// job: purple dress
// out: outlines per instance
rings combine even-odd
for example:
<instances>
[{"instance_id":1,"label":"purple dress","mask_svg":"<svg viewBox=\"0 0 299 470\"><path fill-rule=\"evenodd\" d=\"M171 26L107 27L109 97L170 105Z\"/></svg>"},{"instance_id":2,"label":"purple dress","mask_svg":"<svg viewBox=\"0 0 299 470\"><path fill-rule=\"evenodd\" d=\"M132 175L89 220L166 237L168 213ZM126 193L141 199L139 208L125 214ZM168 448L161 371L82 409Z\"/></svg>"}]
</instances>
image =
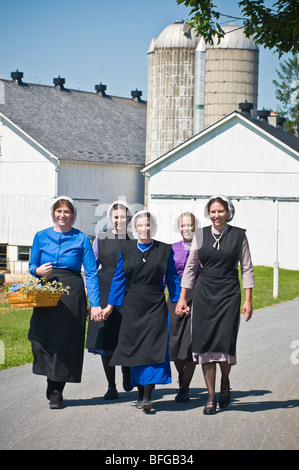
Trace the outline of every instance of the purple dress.
<instances>
[{"instance_id":1,"label":"purple dress","mask_svg":"<svg viewBox=\"0 0 299 470\"><path fill-rule=\"evenodd\" d=\"M176 303L167 302L169 313L170 328L169 347L169 357L172 362L178 359L183 360L193 361L191 347L191 315L190 313L181 317L175 314ZM172 246L174 253L174 259L177 272L182 277L188 258L189 258L191 242L187 243L182 240L182 241L173 244ZM193 293L188 291L188 304L191 312L192 294ZM196 277L197 277L200 271L200 264L199 262Z\"/></svg>"}]
</instances>

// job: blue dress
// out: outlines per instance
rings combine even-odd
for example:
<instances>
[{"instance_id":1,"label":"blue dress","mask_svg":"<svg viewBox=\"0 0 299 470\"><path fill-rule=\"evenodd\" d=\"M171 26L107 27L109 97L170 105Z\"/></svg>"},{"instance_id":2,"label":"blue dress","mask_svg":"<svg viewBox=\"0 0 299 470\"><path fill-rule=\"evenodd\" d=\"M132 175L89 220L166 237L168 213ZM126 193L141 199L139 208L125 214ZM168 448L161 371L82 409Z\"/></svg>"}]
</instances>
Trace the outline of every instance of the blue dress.
<instances>
[{"instance_id":1,"label":"blue dress","mask_svg":"<svg viewBox=\"0 0 299 470\"><path fill-rule=\"evenodd\" d=\"M178 300L180 292L180 278L176 270L173 258L173 251L170 245L154 240L152 244L146 245L137 245L137 241L130 241L126 246L122 247L119 260L111 286L108 304L122 306L123 319L121 325L118 344L110 363L112 365L124 365L132 367L132 385L141 384L169 383L171 379L171 373L168 354L168 334L169 330L168 313L164 291L163 278L165 274L170 297L174 302Z\"/></svg>"},{"instance_id":2,"label":"blue dress","mask_svg":"<svg viewBox=\"0 0 299 470\"><path fill-rule=\"evenodd\" d=\"M97 268L89 238L85 234L74 228L64 233L56 232L53 227L37 232L34 238L29 266L33 275L36 268L45 263L51 262L53 270L48 280L57 280L70 287L70 295L63 294L56 307L33 308L28 337L31 342L33 355L33 373L46 376L53 382L80 382L83 364L87 303L83 280L81 274L82 263L84 267L87 290L91 306L100 306L99 286L97 272Z\"/></svg>"}]
</instances>

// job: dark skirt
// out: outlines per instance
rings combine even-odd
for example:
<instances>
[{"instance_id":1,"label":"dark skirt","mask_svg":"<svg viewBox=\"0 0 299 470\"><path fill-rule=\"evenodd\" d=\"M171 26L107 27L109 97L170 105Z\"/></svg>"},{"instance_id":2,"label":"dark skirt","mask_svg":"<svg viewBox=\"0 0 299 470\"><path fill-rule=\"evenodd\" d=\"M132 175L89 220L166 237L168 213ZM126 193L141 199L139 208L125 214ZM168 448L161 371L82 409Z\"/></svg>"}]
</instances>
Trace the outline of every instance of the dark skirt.
<instances>
[{"instance_id":1,"label":"dark skirt","mask_svg":"<svg viewBox=\"0 0 299 470\"><path fill-rule=\"evenodd\" d=\"M191 341L192 343L191 332L191 313L188 314L181 317L175 314L176 303L172 303L169 298L167 303L169 314L170 329L169 346L169 357L170 361L182 360L193 361L192 356ZM189 304L190 309L191 307L191 300Z\"/></svg>"},{"instance_id":2,"label":"dark skirt","mask_svg":"<svg viewBox=\"0 0 299 470\"><path fill-rule=\"evenodd\" d=\"M106 320L99 322L89 319L86 342L86 346L90 352L95 353L99 352L108 353L114 351L117 345L118 339L122 316L119 310L115 306L110 316ZM103 268L98 271L100 290L100 299L101 307L103 308L107 307L110 288L115 270L114 268Z\"/></svg>"},{"instance_id":3,"label":"dark skirt","mask_svg":"<svg viewBox=\"0 0 299 470\"><path fill-rule=\"evenodd\" d=\"M150 286L140 285L129 288L125 296L122 309L123 317L121 325L118 344L111 360L110 365L136 366L163 363L165 360L168 338L168 313L163 288L156 286Z\"/></svg>"},{"instance_id":4,"label":"dark skirt","mask_svg":"<svg viewBox=\"0 0 299 470\"><path fill-rule=\"evenodd\" d=\"M211 352L224 353L235 357L240 315L240 306L241 298L240 287L237 270L217 270L217 277L214 273L213 269L202 268L201 273L196 283L194 291L193 302L192 331L192 352L202 354L202 353Z\"/></svg>"},{"instance_id":5,"label":"dark skirt","mask_svg":"<svg viewBox=\"0 0 299 470\"><path fill-rule=\"evenodd\" d=\"M87 304L83 280L80 273L74 271L59 269L55 269L48 280L59 280L65 286L69 286L70 295L64 294L56 307L34 308L31 319L28 337L31 342L34 361L33 362L33 373L40 375L44 375L52 381L59 382L69 382L80 383L83 364L85 333Z\"/></svg>"}]
</instances>

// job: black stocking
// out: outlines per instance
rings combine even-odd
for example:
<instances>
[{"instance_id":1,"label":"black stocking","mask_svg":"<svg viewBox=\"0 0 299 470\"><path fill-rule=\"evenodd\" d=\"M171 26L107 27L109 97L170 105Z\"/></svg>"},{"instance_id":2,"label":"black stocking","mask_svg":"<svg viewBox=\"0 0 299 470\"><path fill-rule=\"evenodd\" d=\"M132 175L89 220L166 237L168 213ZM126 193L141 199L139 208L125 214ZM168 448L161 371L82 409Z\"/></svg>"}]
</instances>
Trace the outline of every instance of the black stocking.
<instances>
[{"instance_id":1,"label":"black stocking","mask_svg":"<svg viewBox=\"0 0 299 470\"><path fill-rule=\"evenodd\" d=\"M108 387L111 388L116 388L115 379L115 366L110 366L109 364L112 356L108 355L102 355L102 361L104 369L108 383Z\"/></svg>"}]
</instances>

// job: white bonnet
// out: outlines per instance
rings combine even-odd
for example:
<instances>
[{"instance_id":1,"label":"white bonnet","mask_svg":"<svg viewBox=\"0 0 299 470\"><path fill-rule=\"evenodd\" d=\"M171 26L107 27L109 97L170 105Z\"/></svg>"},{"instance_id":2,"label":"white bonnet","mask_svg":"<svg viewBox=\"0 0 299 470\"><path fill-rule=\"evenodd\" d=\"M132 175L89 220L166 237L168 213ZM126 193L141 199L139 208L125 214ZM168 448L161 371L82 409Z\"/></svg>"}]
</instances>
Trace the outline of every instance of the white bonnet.
<instances>
[{"instance_id":1,"label":"white bonnet","mask_svg":"<svg viewBox=\"0 0 299 470\"><path fill-rule=\"evenodd\" d=\"M138 235L135 229L135 220L141 216L145 216L148 214L150 215L151 221L151 237L154 237L157 231L158 226L156 217L154 214L147 210L142 210L134 214L132 221L132 232L135 239L138 239Z\"/></svg>"},{"instance_id":2,"label":"white bonnet","mask_svg":"<svg viewBox=\"0 0 299 470\"><path fill-rule=\"evenodd\" d=\"M200 221L199 220L192 211L190 211L186 210L181 213L175 218L174 225L174 230L176 233L180 233L180 225L179 227L180 220L183 214L187 214L192 215L195 217L195 230L196 230L201 227Z\"/></svg>"},{"instance_id":3,"label":"white bonnet","mask_svg":"<svg viewBox=\"0 0 299 470\"><path fill-rule=\"evenodd\" d=\"M110 219L111 217L111 213L114 205L118 204L124 206L128 211L128 215L131 216L132 216L132 211L130 205L125 201L121 200L117 200L113 202L112 202L109 207L107 211L107 215Z\"/></svg>"},{"instance_id":4,"label":"white bonnet","mask_svg":"<svg viewBox=\"0 0 299 470\"><path fill-rule=\"evenodd\" d=\"M204 209L204 216L207 218L209 218L209 213L208 206L209 202L213 199L220 198L224 201L226 201L228 205L228 210L229 210L227 218L227 222L229 222L233 219L235 212L235 208L233 204L230 199L227 196L217 195L215 196L210 197Z\"/></svg>"},{"instance_id":5,"label":"white bonnet","mask_svg":"<svg viewBox=\"0 0 299 470\"><path fill-rule=\"evenodd\" d=\"M52 218L54 225L56 222L56 221L54 217L54 206L56 202L62 199L65 200L67 200L72 204L74 212L74 216L72 221L72 225L74 224L77 216L77 209L72 198L63 195L56 198L53 202L50 208L50 210Z\"/></svg>"}]
</instances>

